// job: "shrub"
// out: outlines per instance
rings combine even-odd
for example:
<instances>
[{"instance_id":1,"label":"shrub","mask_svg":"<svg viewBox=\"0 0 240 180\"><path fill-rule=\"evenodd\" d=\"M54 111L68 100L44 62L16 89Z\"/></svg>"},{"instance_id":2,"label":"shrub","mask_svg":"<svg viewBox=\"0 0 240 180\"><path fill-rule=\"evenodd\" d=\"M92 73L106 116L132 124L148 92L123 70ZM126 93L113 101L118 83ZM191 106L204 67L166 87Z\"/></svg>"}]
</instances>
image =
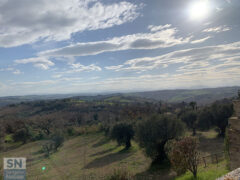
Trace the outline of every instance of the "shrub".
<instances>
[{"instance_id":1,"label":"shrub","mask_svg":"<svg viewBox=\"0 0 240 180\"><path fill-rule=\"evenodd\" d=\"M189 170L193 175L196 179L197 175L199 162L199 153L197 149L198 145L198 143L196 139L191 137L187 137L183 139L174 143L171 152L169 153L169 157L173 168L178 174L182 174L186 172L186 170Z\"/></svg>"},{"instance_id":2,"label":"shrub","mask_svg":"<svg viewBox=\"0 0 240 180\"><path fill-rule=\"evenodd\" d=\"M144 148L147 156L151 157L154 162L162 162L167 159L167 156L165 152L164 147L167 142L172 139L174 139L182 135L184 131L184 124L178 119L175 116L171 115L155 115L150 118L144 121L140 122L137 126L136 136L139 143L140 147Z\"/></svg>"},{"instance_id":3,"label":"shrub","mask_svg":"<svg viewBox=\"0 0 240 180\"><path fill-rule=\"evenodd\" d=\"M125 148L128 149L131 147L131 139L132 139L134 135L134 131L132 125L125 123L119 123L121 124L117 124L112 128L111 133L111 138L117 141L119 145L125 144Z\"/></svg>"}]
</instances>

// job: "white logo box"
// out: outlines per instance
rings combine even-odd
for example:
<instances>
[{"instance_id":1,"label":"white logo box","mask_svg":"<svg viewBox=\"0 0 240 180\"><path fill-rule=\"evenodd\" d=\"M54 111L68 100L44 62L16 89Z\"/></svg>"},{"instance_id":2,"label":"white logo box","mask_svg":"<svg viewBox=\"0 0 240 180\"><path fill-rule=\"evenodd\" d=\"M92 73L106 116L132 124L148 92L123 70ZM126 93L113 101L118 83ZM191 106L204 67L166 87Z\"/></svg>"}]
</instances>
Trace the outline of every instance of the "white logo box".
<instances>
[{"instance_id":1,"label":"white logo box","mask_svg":"<svg viewBox=\"0 0 240 180\"><path fill-rule=\"evenodd\" d=\"M26 158L4 158L4 170L25 170L26 168Z\"/></svg>"}]
</instances>

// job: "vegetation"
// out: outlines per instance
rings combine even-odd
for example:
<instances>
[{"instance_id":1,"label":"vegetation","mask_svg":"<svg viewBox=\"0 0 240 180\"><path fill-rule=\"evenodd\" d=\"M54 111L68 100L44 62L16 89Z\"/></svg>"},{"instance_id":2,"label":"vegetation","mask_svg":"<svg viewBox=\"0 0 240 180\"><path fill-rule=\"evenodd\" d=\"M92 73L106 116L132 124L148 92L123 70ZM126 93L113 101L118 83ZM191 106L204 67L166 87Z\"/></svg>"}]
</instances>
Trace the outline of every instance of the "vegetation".
<instances>
[{"instance_id":1,"label":"vegetation","mask_svg":"<svg viewBox=\"0 0 240 180\"><path fill-rule=\"evenodd\" d=\"M167 159L167 156L164 149L165 144L170 140L179 137L183 134L184 130L184 126L182 122L174 116L172 115L155 115L150 118L146 120L139 123L137 127L137 131L136 133L137 139L140 145L145 151L147 156L151 157L151 159L155 162L161 163L162 162Z\"/></svg>"},{"instance_id":2,"label":"vegetation","mask_svg":"<svg viewBox=\"0 0 240 180\"><path fill-rule=\"evenodd\" d=\"M170 160L173 168L178 174L182 174L186 172L188 169L193 175L195 179L197 176L198 168L200 160L200 156L198 150L198 143L196 139L197 138L186 137L174 143L171 151L169 154Z\"/></svg>"},{"instance_id":3,"label":"vegetation","mask_svg":"<svg viewBox=\"0 0 240 180\"><path fill-rule=\"evenodd\" d=\"M112 174L105 178L105 180L131 180L132 178L126 170L118 169L119 170L114 170L114 172Z\"/></svg>"},{"instance_id":4,"label":"vegetation","mask_svg":"<svg viewBox=\"0 0 240 180\"><path fill-rule=\"evenodd\" d=\"M171 103L144 101L142 99L121 97L120 94L116 99L109 96L107 98L99 97L98 101L92 98L82 100L82 97L59 100L45 101L27 102L2 108L0 108L0 147L4 147L5 153L0 149L4 156L24 156L28 158L31 165L29 178L33 177L37 174L42 174L33 169L45 165L41 162L48 164L55 163L54 168L61 169L67 166L73 169L68 169L69 173L61 174L65 179L73 178L78 179L81 175L74 173L80 170L82 175L86 174L88 175L95 174L94 179L104 171L104 175L111 179L127 179L129 174L138 177L152 175L157 177L161 175L169 177L173 168L179 174L184 174L180 177L201 177L203 172L201 168L196 162L197 154L200 150L201 156L213 153L212 149L216 149L223 150L223 138L227 124L227 120L233 113L231 101L226 99L214 103L210 105L196 107L196 102L187 103L183 102L179 103ZM47 173L49 178L54 177L59 170L50 169ZM112 173L108 169L123 167L126 171L116 171ZM199 138L200 144L198 148L196 141L189 137L193 135ZM172 166L167 169L165 161L169 164L170 159ZM172 142L174 143L167 150L166 146ZM193 176L189 175L189 171L193 172ZM217 128L217 133L212 130ZM214 136L218 133L219 137ZM123 151L124 148L129 151Z\"/></svg>"},{"instance_id":5,"label":"vegetation","mask_svg":"<svg viewBox=\"0 0 240 180\"><path fill-rule=\"evenodd\" d=\"M125 148L128 149L131 147L131 139L132 139L134 135L134 131L132 125L124 123L119 123L121 124L116 124L112 129L111 134L111 138L117 141L119 146L120 145L125 144Z\"/></svg>"}]
</instances>

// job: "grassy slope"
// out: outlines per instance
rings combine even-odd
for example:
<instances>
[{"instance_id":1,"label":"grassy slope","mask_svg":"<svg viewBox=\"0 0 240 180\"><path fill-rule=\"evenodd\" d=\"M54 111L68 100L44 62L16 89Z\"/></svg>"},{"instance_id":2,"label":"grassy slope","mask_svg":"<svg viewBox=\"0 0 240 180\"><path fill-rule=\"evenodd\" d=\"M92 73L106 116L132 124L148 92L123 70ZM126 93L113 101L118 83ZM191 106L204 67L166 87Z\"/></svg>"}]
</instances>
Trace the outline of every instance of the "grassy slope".
<instances>
[{"instance_id":1,"label":"grassy slope","mask_svg":"<svg viewBox=\"0 0 240 180\"><path fill-rule=\"evenodd\" d=\"M82 136L76 137L65 142L64 146L57 153L52 155L49 159L44 158L43 155L39 151L41 147L41 142L30 143L4 153L1 153L0 158L5 157L27 157L28 160L27 165L27 173L28 179L39 179L43 180L52 179L64 180L71 179L81 179L85 176L89 177L90 176L94 179L98 179L112 172L114 168L126 168L132 174L136 174L146 170L149 166L150 160L145 157L142 152L138 150L138 146L134 143L132 149L128 151L122 151L123 147L117 147L115 142L105 140L105 137L99 134L94 135ZM46 169L44 172L40 169L45 165Z\"/></svg>"},{"instance_id":2,"label":"grassy slope","mask_svg":"<svg viewBox=\"0 0 240 180\"><path fill-rule=\"evenodd\" d=\"M49 158L45 158L39 151L41 148L41 142L35 142L20 146L17 144L11 146L13 149L0 154L0 158L5 157L28 157L27 169L28 179L39 179L43 180L56 179L60 180L71 179L75 180L84 179L84 176L89 177L89 175L93 179L100 179L110 173L115 169L121 168L126 169L133 175L137 175L137 179L146 179L144 177L150 177L153 179L174 179L175 173L172 171L167 169L159 171L152 171L149 167L151 162L150 159L146 158L143 153L139 148L136 143L133 143L133 147L128 151L122 151L123 147L117 147L115 142L109 141L101 134L92 134L83 136L75 137L66 141L61 149L55 154L54 154ZM200 137L200 150L202 155L206 156L223 150L223 139L216 138L216 134L213 130L208 132L198 132L198 136ZM199 172L199 179L204 180L213 180L218 177L227 172L225 160L217 165L215 164L211 164L211 159L209 159L207 168L205 168L201 165ZM192 176L189 172L184 175L176 179L178 180L192 180ZM45 165L46 169L44 172L40 169Z\"/></svg>"}]
</instances>

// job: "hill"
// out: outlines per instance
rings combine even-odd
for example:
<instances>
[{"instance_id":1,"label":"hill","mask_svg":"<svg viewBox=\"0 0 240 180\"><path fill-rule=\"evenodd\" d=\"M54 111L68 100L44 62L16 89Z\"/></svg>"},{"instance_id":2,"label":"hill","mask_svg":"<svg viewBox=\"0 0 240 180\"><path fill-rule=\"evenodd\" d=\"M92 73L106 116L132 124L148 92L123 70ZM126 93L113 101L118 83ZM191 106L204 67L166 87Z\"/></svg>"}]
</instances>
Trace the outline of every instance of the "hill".
<instances>
[{"instance_id":1,"label":"hill","mask_svg":"<svg viewBox=\"0 0 240 180\"><path fill-rule=\"evenodd\" d=\"M186 102L196 101L199 104L209 104L217 100L223 99L226 98L232 98L237 96L237 93L240 88L239 86L235 86L237 87L227 87L215 88L199 89L189 90L185 89L179 90L169 90L153 91L143 92L133 93L129 93L126 95L132 96L150 99L167 102L174 103L185 101Z\"/></svg>"},{"instance_id":2,"label":"hill","mask_svg":"<svg viewBox=\"0 0 240 180\"><path fill-rule=\"evenodd\" d=\"M103 94L99 95L93 94L66 94L40 95L22 96L0 97L0 107L12 104L17 104L23 102L29 102L43 100L52 100L69 98L87 101L95 101L118 102L126 102L124 103L133 102L137 102L158 101L162 101L172 103L176 103L184 101L187 102L195 101L199 104L209 104L217 100L227 98L231 98L237 96L237 93L240 88L239 85L235 87L224 87L218 88L196 89L191 90L187 89L167 90L151 91L141 92L123 93Z\"/></svg>"}]
</instances>

